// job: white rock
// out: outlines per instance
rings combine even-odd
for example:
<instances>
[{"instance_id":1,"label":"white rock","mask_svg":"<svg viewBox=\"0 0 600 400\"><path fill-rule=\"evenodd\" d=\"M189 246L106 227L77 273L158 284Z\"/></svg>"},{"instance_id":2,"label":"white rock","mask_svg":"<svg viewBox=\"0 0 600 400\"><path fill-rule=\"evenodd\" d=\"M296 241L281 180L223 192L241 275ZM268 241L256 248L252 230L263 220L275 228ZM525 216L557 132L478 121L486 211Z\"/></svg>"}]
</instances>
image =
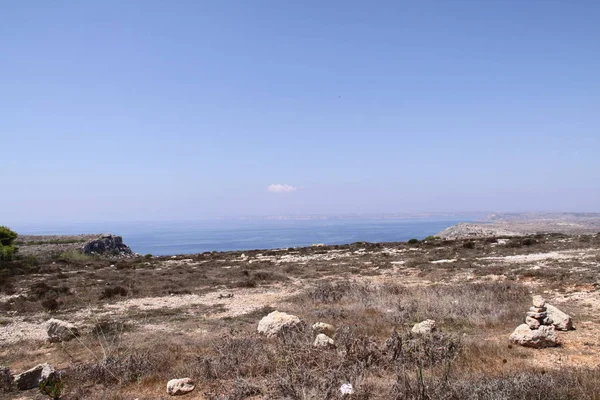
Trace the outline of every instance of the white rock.
<instances>
[{"instance_id":1,"label":"white rock","mask_svg":"<svg viewBox=\"0 0 600 400\"><path fill-rule=\"evenodd\" d=\"M411 331L416 334L429 334L436 330L436 325L434 320L429 319L424 321L423 321L414 325Z\"/></svg>"},{"instance_id":2,"label":"white rock","mask_svg":"<svg viewBox=\"0 0 600 400\"><path fill-rule=\"evenodd\" d=\"M542 308L544 307L546 303L545 299L541 296L539 295L534 295L533 298L533 306L537 308Z\"/></svg>"},{"instance_id":3,"label":"white rock","mask_svg":"<svg viewBox=\"0 0 600 400\"><path fill-rule=\"evenodd\" d=\"M541 325L538 329L532 330L526 323L518 326L510 336L509 340L514 343L527 347L538 348L553 347L559 345L557 333L554 326L549 326Z\"/></svg>"},{"instance_id":4,"label":"white rock","mask_svg":"<svg viewBox=\"0 0 600 400\"><path fill-rule=\"evenodd\" d=\"M184 395L191 392L195 389L195 385L193 381L189 378L182 378L180 379L173 379L168 381L166 390L169 395L175 396L180 395Z\"/></svg>"},{"instance_id":5,"label":"white rock","mask_svg":"<svg viewBox=\"0 0 600 400\"><path fill-rule=\"evenodd\" d=\"M269 337L277 336L280 332L298 327L301 324L301 320L296 316L277 311L274 311L261 319L257 327L258 332Z\"/></svg>"},{"instance_id":6,"label":"white rock","mask_svg":"<svg viewBox=\"0 0 600 400\"><path fill-rule=\"evenodd\" d=\"M540 321L534 318L527 316L525 321L527 325L528 325L530 329L537 329L539 328L541 324Z\"/></svg>"},{"instance_id":7,"label":"white rock","mask_svg":"<svg viewBox=\"0 0 600 400\"><path fill-rule=\"evenodd\" d=\"M74 325L68 322L57 319L52 318L46 322L48 339L52 343L59 342L68 341L74 338L79 335L78 328Z\"/></svg>"},{"instance_id":8,"label":"white rock","mask_svg":"<svg viewBox=\"0 0 600 400\"><path fill-rule=\"evenodd\" d=\"M32 389L38 387L39 384L55 375L56 373L55 369L47 363L39 365L20 374L14 376L14 383L16 387L20 390L27 390Z\"/></svg>"},{"instance_id":9,"label":"white rock","mask_svg":"<svg viewBox=\"0 0 600 400\"><path fill-rule=\"evenodd\" d=\"M553 325L556 329L565 331L574 329L571 317L567 314L550 304L546 304L547 314L549 322Z\"/></svg>"},{"instance_id":10,"label":"white rock","mask_svg":"<svg viewBox=\"0 0 600 400\"><path fill-rule=\"evenodd\" d=\"M353 387L352 384L348 383L344 383L346 384L342 384L340 388L340 391L342 395L350 395L354 393Z\"/></svg>"},{"instance_id":11,"label":"white rock","mask_svg":"<svg viewBox=\"0 0 600 400\"><path fill-rule=\"evenodd\" d=\"M316 337L313 344L314 347L333 347L334 345L334 340L322 333L321 333L316 336Z\"/></svg>"},{"instance_id":12,"label":"white rock","mask_svg":"<svg viewBox=\"0 0 600 400\"><path fill-rule=\"evenodd\" d=\"M322 333L328 336L333 336L335 332L335 328L331 325L323 322L318 322L312 325L313 332L314 331L318 333Z\"/></svg>"}]
</instances>

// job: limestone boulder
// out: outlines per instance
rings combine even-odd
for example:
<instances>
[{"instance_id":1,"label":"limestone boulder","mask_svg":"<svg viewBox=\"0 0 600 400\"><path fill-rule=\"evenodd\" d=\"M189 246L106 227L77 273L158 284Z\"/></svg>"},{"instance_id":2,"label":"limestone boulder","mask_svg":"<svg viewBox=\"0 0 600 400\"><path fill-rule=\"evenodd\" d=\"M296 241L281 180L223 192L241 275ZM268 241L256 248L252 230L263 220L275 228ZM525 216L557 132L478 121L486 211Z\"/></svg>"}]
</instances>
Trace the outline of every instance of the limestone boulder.
<instances>
[{"instance_id":1,"label":"limestone boulder","mask_svg":"<svg viewBox=\"0 0 600 400\"><path fill-rule=\"evenodd\" d=\"M334 347L334 340L322 333L321 333L316 336L316 337L313 344L314 347L322 347L320 348Z\"/></svg>"},{"instance_id":2,"label":"limestone boulder","mask_svg":"<svg viewBox=\"0 0 600 400\"><path fill-rule=\"evenodd\" d=\"M80 335L78 328L74 325L68 322L61 320L52 318L46 322L48 339L52 343L68 341Z\"/></svg>"},{"instance_id":3,"label":"limestone boulder","mask_svg":"<svg viewBox=\"0 0 600 400\"><path fill-rule=\"evenodd\" d=\"M340 389L340 393L344 396L349 396L353 394L354 392L353 385L349 383L345 383L341 385Z\"/></svg>"},{"instance_id":4,"label":"limestone boulder","mask_svg":"<svg viewBox=\"0 0 600 400\"><path fill-rule=\"evenodd\" d=\"M313 331L317 333L321 333L326 335L330 337L334 335L335 331L335 327L331 325L323 322L318 322L312 325L312 327Z\"/></svg>"},{"instance_id":5,"label":"limestone boulder","mask_svg":"<svg viewBox=\"0 0 600 400\"><path fill-rule=\"evenodd\" d=\"M556 329L564 331L570 330L574 329L572 318L567 314L550 304L546 303L546 309L548 320L548 322L552 324Z\"/></svg>"},{"instance_id":6,"label":"limestone boulder","mask_svg":"<svg viewBox=\"0 0 600 400\"><path fill-rule=\"evenodd\" d=\"M534 295L532 299L533 307L540 308L541 308L545 307L546 303L545 299L541 296L539 295Z\"/></svg>"},{"instance_id":7,"label":"limestone boulder","mask_svg":"<svg viewBox=\"0 0 600 400\"><path fill-rule=\"evenodd\" d=\"M528 325L530 329L537 329L541 326L541 322L537 319L527 316L525 321L527 325Z\"/></svg>"},{"instance_id":8,"label":"limestone boulder","mask_svg":"<svg viewBox=\"0 0 600 400\"><path fill-rule=\"evenodd\" d=\"M554 326L541 325L536 329L530 329L529 325L523 324L518 326L510 336L509 340L514 343L526 347L539 348L554 347L559 345L558 336Z\"/></svg>"},{"instance_id":9,"label":"limestone boulder","mask_svg":"<svg viewBox=\"0 0 600 400\"><path fill-rule=\"evenodd\" d=\"M192 392L195 388L195 383L189 378L181 378L179 379L172 379L168 381L166 390L168 395L175 396L184 395Z\"/></svg>"},{"instance_id":10,"label":"limestone boulder","mask_svg":"<svg viewBox=\"0 0 600 400\"><path fill-rule=\"evenodd\" d=\"M258 332L268 337L274 337L283 332L296 329L301 326L302 322L297 316L278 311L274 311L261 319L257 327Z\"/></svg>"},{"instance_id":11,"label":"limestone boulder","mask_svg":"<svg viewBox=\"0 0 600 400\"><path fill-rule=\"evenodd\" d=\"M411 330L412 333L419 334L429 334L435 331L436 329L436 324L434 320L429 319L416 324L415 324Z\"/></svg>"},{"instance_id":12,"label":"limestone boulder","mask_svg":"<svg viewBox=\"0 0 600 400\"><path fill-rule=\"evenodd\" d=\"M46 363L45 364L41 364L22 373L14 376L14 383L18 390L27 390L35 388L42 382L55 376L57 372L53 367Z\"/></svg>"}]
</instances>

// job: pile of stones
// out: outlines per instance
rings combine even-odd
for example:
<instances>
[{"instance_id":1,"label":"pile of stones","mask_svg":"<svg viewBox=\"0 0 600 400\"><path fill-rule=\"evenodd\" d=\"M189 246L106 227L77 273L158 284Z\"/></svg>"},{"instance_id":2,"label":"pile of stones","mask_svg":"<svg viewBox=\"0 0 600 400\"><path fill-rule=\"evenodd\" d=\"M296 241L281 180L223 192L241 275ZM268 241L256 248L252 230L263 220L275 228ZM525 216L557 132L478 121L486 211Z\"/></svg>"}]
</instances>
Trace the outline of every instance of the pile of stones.
<instances>
[{"instance_id":1,"label":"pile of stones","mask_svg":"<svg viewBox=\"0 0 600 400\"><path fill-rule=\"evenodd\" d=\"M527 347L537 348L554 347L559 345L557 330L569 330L573 329L571 317L550 304L547 304L544 298L540 296L533 296L533 305L526 314L525 323L517 327L510 337L511 342Z\"/></svg>"},{"instance_id":2,"label":"pile of stones","mask_svg":"<svg viewBox=\"0 0 600 400\"><path fill-rule=\"evenodd\" d=\"M530 329L534 330L539 329L539 327L543 325L550 326L552 325L551 321L548 319L548 315L545 300L540 296L533 296L533 305L526 314L525 322Z\"/></svg>"}]
</instances>

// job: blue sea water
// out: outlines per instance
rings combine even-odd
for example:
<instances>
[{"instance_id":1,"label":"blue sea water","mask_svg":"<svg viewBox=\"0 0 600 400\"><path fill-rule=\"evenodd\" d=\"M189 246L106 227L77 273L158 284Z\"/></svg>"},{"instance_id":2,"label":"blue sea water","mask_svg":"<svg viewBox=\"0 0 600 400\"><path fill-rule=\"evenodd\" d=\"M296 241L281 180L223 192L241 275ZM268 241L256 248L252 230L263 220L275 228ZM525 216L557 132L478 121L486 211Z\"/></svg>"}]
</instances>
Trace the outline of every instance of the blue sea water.
<instances>
[{"instance_id":1,"label":"blue sea water","mask_svg":"<svg viewBox=\"0 0 600 400\"><path fill-rule=\"evenodd\" d=\"M412 238L423 239L459 222L465 222L471 219L462 219L435 217L437 218L391 219L337 219L315 220L256 220L252 221L232 220L181 222L89 223L85 224L13 226L20 234L45 235L96 233L111 233L123 236L124 242L136 252L142 254L165 255L200 253L207 251L222 251L281 248L307 246L317 243L332 244L345 244L359 241L380 242L406 241Z\"/></svg>"}]
</instances>

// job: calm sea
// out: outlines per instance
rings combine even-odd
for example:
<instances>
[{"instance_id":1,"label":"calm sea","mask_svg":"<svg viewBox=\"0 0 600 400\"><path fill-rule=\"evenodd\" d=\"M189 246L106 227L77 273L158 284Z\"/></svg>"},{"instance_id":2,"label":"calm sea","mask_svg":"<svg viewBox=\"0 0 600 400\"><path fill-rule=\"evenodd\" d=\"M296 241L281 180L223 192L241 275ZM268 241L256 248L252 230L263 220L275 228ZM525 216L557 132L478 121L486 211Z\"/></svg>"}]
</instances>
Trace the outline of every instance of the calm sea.
<instances>
[{"instance_id":1,"label":"calm sea","mask_svg":"<svg viewBox=\"0 0 600 400\"><path fill-rule=\"evenodd\" d=\"M209 251L220 251L266 249L307 246L317 243L332 244L345 244L360 241L379 242L405 241L413 238L422 239L457 223L469 221L471 219L441 218L430 218L402 219L340 219L318 220L272 220L250 221L229 220L189 222L95 223L61 225L13 226L19 233L36 235L98 233L111 233L122 236L125 242L136 252L141 254L168 255L198 253Z\"/></svg>"}]
</instances>

